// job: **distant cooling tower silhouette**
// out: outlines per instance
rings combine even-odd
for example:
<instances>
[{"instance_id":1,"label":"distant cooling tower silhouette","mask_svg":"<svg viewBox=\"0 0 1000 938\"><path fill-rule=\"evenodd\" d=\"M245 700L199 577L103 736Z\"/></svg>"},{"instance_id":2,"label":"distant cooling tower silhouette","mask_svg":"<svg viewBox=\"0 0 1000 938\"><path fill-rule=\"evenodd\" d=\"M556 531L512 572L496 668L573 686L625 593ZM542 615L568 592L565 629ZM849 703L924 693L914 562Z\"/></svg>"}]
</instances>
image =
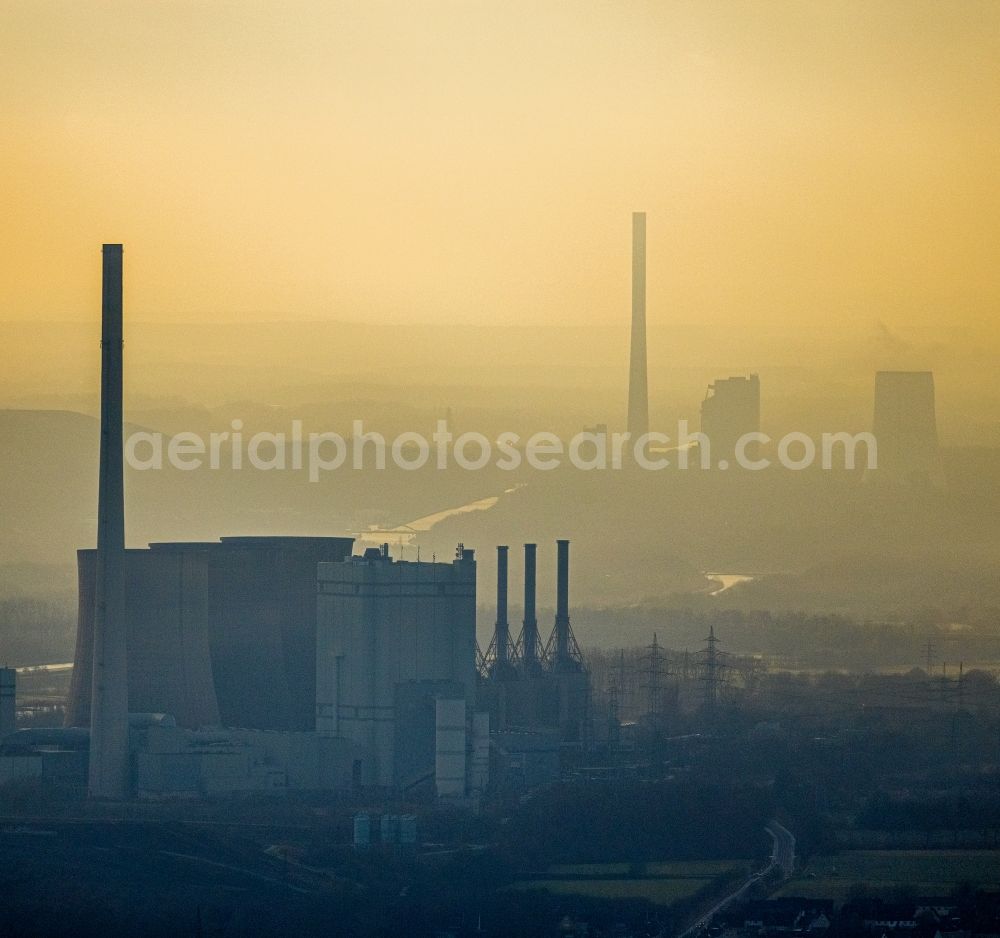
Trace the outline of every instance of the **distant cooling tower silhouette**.
<instances>
[{"instance_id":1,"label":"distant cooling tower silhouette","mask_svg":"<svg viewBox=\"0 0 1000 938\"><path fill-rule=\"evenodd\" d=\"M944 483L936 424L934 379L932 372L881 371L876 373L873 429L878 451L878 469L866 472L865 480L938 487Z\"/></svg>"}]
</instances>

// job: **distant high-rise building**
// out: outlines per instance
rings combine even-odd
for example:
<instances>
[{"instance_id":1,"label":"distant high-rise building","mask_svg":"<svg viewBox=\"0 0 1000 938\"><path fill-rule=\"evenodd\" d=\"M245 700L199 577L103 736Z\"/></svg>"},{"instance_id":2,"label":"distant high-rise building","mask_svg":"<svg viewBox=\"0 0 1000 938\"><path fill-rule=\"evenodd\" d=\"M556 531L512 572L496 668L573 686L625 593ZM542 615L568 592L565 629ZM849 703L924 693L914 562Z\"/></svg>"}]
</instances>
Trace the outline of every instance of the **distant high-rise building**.
<instances>
[{"instance_id":1,"label":"distant high-rise building","mask_svg":"<svg viewBox=\"0 0 1000 938\"><path fill-rule=\"evenodd\" d=\"M701 431L710 441L712 465L718 465L719 459L730 460L734 457L737 441L746 434L760 431L760 384L757 374L752 374L747 377L738 376L717 380L710 385L701 406ZM746 455L753 458L754 452L753 445L746 447Z\"/></svg>"},{"instance_id":2,"label":"distant high-rise building","mask_svg":"<svg viewBox=\"0 0 1000 938\"><path fill-rule=\"evenodd\" d=\"M627 429L634 439L649 431L646 334L646 213L634 212L632 216L632 308Z\"/></svg>"},{"instance_id":3,"label":"distant high-rise building","mask_svg":"<svg viewBox=\"0 0 1000 938\"><path fill-rule=\"evenodd\" d=\"M873 433L877 442L878 469L866 471L866 479L924 485L942 485L944 480L941 464L936 422L934 377L931 371L881 371L876 373L873 425Z\"/></svg>"}]
</instances>

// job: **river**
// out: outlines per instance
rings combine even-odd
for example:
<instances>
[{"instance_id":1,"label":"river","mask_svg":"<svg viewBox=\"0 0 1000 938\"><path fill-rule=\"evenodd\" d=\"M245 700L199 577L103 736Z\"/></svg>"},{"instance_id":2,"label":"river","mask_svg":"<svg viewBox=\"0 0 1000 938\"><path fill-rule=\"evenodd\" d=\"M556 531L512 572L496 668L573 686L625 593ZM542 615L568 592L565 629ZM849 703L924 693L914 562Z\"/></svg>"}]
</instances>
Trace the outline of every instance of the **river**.
<instances>
[{"instance_id":1,"label":"river","mask_svg":"<svg viewBox=\"0 0 1000 938\"><path fill-rule=\"evenodd\" d=\"M479 511L487 511L495 507L504 496L515 492L527 483L520 483L495 496L489 496L458 507L443 510L391 529L381 529L373 527L356 535L360 547L375 546L385 543L403 547L408 546L420 533L425 533L441 522L453 516Z\"/></svg>"},{"instance_id":2,"label":"river","mask_svg":"<svg viewBox=\"0 0 1000 938\"><path fill-rule=\"evenodd\" d=\"M753 581L756 577L751 575L741 574L711 573L704 573L706 579L718 583L718 587L709 593L710 596L717 596L740 584Z\"/></svg>"}]
</instances>

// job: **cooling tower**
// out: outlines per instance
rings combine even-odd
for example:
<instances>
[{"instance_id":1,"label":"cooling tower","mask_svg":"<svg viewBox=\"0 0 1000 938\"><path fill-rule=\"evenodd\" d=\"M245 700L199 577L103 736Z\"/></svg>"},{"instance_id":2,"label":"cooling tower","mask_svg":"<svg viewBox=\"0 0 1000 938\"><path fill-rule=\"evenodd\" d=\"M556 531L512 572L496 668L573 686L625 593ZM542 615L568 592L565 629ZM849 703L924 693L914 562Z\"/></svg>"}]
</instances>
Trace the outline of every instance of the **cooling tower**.
<instances>
[{"instance_id":1,"label":"cooling tower","mask_svg":"<svg viewBox=\"0 0 1000 938\"><path fill-rule=\"evenodd\" d=\"M877 443L878 469L866 471L866 481L899 482L923 486L944 484L936 425L934 380L932 372L911 372L883 371L876 373L873 430Z\"/></svg>"},{"instance_id":2,"label":"cooling tower","mask_svg":"<svg viewBox=\"0 0 1000 938\"><path fill-rule=\"evenodd\" d=\"M248 537L205 543L165 543L126 552L126 615L131 709L136 712L168 712L183 726L192 728L220 723L240 728L311 731L315 726L316 617L317 563L342 560L351 553L352 538ZM94 551L80 551L78 560L79 608L76 660L67 713L67 725L86 725L90 711L83 681L90 668L89 651L93 637Z\"/></svg>"},{"instance_id":3,"label":"cooling tower","mask_svg":"<svg viewBox=\"0 0 1000 938\"><path fill-rule=\"evenodd\" d=\"M228 537L211 546L209 572L209 628L213 674L221 718L225 725L260 729L312 731L316 726L317 564L341 562L351 554L354 539L333 537Z\"/></svg>"},{"instance_id":4,"label":"cooling tower","mask_svg":"<svg viewBox=\"0 0 1000 938\"><path fill-rule=\"evenodd\" d=\"M208 554L206 544L158 545L148 550L128 550L125 554L125 605L126 641L129 664L128 695L132 712L170 713L180 726L194 728L220 723L212 675L208 636ZM87 650L94 631L93 604L97 559L95 550L78 551L79 606L76 659L67 710L67 725L84 727L90 719L89 698L83 691L83 676L88 668Z\"/></svg>"},{"instance_id":5,"label":"cooling tower","mask_svg":"<svg viewBox=\"0 0 1000 938\"><path fill-rule=\"evenodd\" d=\"M66 706L65 727L90 727L91 691L93 668L95 602L95 563L85 563L83 557L85 553L93 554L93 550L85 551L77 551L77 570L78 602L75 652L69 693Z\"/></svg>"}]
</instances>

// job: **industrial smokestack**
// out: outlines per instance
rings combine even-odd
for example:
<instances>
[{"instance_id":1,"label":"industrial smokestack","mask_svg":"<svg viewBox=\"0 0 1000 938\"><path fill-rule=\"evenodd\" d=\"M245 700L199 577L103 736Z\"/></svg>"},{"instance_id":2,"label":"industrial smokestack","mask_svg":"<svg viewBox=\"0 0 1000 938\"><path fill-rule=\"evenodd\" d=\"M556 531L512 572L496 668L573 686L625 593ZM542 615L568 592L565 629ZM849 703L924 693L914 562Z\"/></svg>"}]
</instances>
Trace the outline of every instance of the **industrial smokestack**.
<instances>
[{"instance_id":1,"label":"industrial smokestack","mask_svg":"<svg viewBox=\"0 0 1000 938\"><path fill-rule=\"evenodd\" d=\"M495 630L496 654L496 661L498 665L505 666L508 662L509 628L508 617L508 546L497 546L497 616Z\"/></svg>"},{"instance_id":2,"label":"industrial smokestack","mask_svg":"<svg viewBox=\"0 0 1000 938\"><path fill-rule=\"evenodd\" d=\"M557 540L557 603L555 624L556 636L556 660L563 663L569 659L569 634L570 630L569 611L569 540Z\"/></svg>"},{"instance_id":3,"label":"industrial smokestack","mask_svg":"<svg viewBox=\"0 0 1000 938\"><path fill-rule=\"evenodd\" d=\"M539 649L538 630L536 614L536 544L524 544L524 615L522 636L523 644L523 659L526 670L532 670L539 662Z\"/></svg>"},{"instance_id":4,"label":"industrial smokestack","mask_svg":"<svg viewBox=\"0 0 1000 938\"><path fill-rule=\"evenodd\" d=\"M101 418L100 470L90 746L88 791L91 797L118 799L126 797L128 774L128 704L124 575L123 404L123 381L122 244L104 244L103 248Z\"/></svg>"},{"instance_id":5,"label":"industrial smokestack","mask_svg":"<svg viewBox=\"0 0 1000 938\"><path fill-rule=\"evenodd\" d=\"M649 431L648 411L647 357L646 346L646 213L634 212L632 216L632 310L627 429L633 440Z\"/></svg>"},{"instance_id":6,"label":"industrial smokestack","mask_svg":"<svg viewBox=\"0 0 1000 938\"><path fill-rule=\"evenodd\" d=\"M16 730L16 670L12 668L0 667L0 738Z\"/></svg>"}]
</instances>

